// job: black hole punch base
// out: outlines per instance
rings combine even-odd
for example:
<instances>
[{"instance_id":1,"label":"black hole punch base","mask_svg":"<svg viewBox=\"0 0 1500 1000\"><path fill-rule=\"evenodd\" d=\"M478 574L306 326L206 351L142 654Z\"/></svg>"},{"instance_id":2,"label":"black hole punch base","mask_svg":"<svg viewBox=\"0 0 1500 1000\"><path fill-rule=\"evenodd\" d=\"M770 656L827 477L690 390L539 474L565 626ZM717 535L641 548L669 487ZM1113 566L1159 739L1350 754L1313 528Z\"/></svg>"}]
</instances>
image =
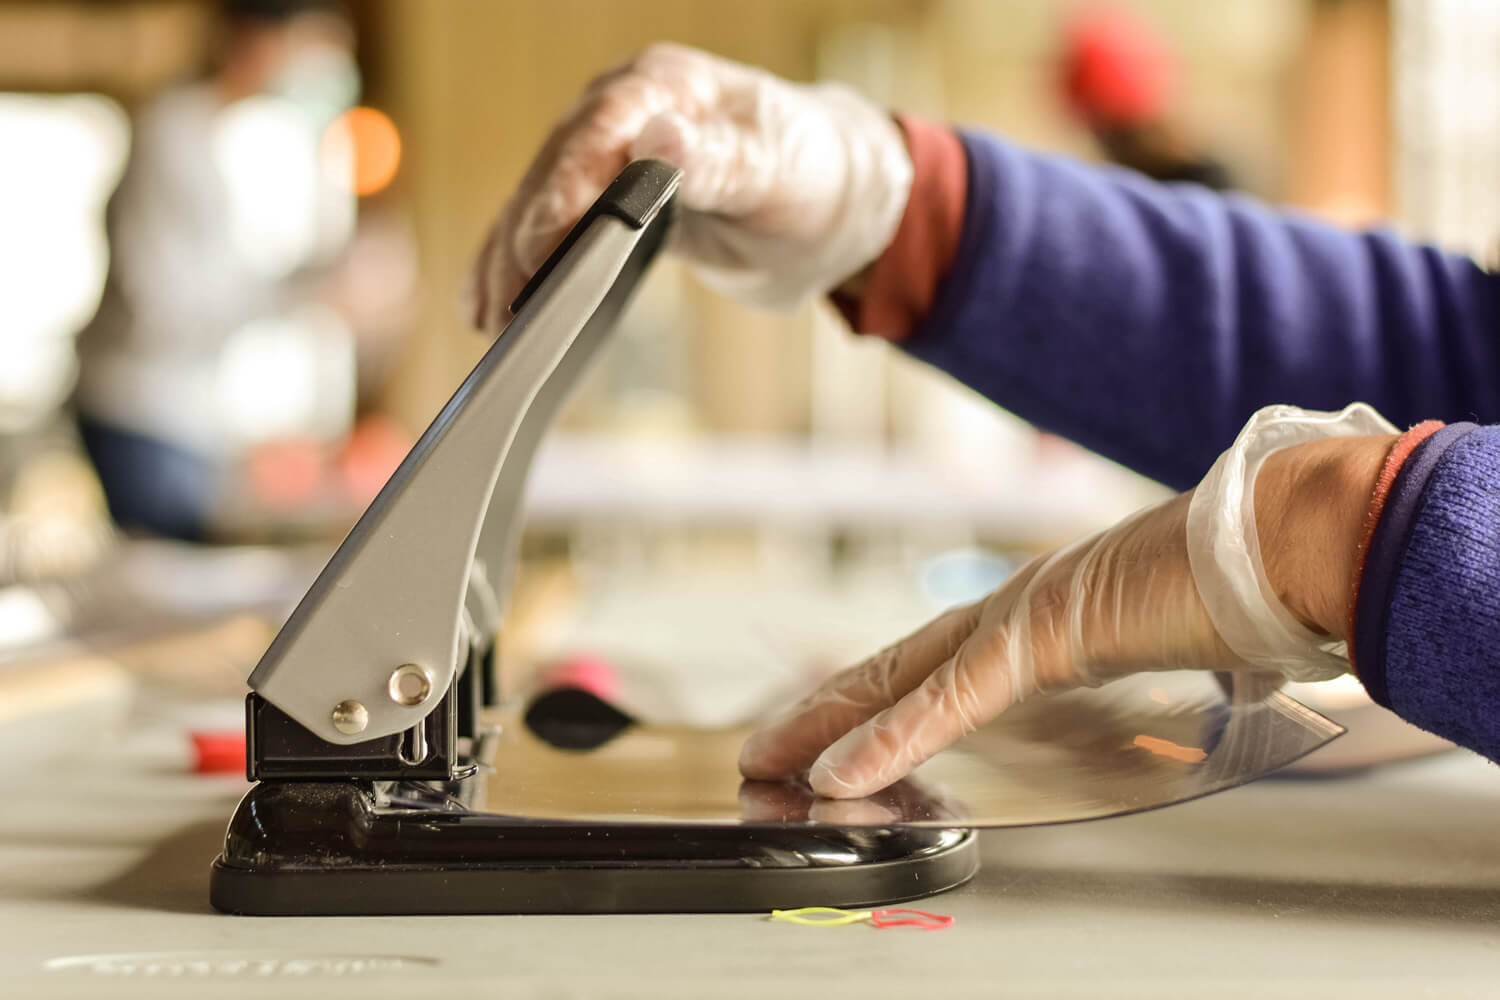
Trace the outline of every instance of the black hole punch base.
<instances>
[{"instance_id":1,"label":"black hole punch base","mask_svg":"<svg viewBox=\"0 0 1500 1000\"><path fill-rule=\"evenodd\" d=\"M756 912L813 905L868 907L919 898L963 884L978 870L977 834L972 830L623 824L576 824L541 822L466 810L457 800L424 783L265 782L250 789L231 822L224 851L212 868L211 901L222 912L253 915L498 914L700 912Z\"/></svg>"}]
</instances>

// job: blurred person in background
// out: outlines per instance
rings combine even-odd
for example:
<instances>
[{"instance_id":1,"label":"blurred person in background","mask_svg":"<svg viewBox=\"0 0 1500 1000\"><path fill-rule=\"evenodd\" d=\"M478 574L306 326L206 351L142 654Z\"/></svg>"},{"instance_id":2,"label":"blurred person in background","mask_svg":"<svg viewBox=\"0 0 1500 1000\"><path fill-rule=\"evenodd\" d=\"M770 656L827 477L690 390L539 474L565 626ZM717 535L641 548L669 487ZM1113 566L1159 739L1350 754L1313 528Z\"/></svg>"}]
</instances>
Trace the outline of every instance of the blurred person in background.
<instances>
[{"instance_id":1,"label":"blurred person in background","mask_svg":"<svg viewBox=\"0 0 1500 1000\"><path fill-rule=\"evenodd\" d=\"M748 778L778 780L804 772L818 794L858 798L892 783L940 749L1027 696L1106 682L1129 671L1188 668L1240 671L1256 679L1322 680L1353 669L1374 699L1415 724L1500 761L1500 428L1465 421L1500 421L1500 279L1469 259L1407 242L1386 230L1353 234L1190 184L1160 184L1128 171L1027 152L997 137L890 114L840 85L800 85L690 49L662 44L596 80L557 125L493 227L472 271L467 303L476 327L503 336L510 301L604 186L631 158L660 157L683 169L672 247L713 287L758 306L784 310L827 294L855 331L885 337L1027 419L1185 492L1099 534L1032 561L986 599L949 611L918 632L829 681L745 744L740 767Z\"/></svg>"},{"instance_id":2,"label":"blurred person in background","mask_svg":"<svg viewBox=\"0 0 1500 1000\"><path fill-rule=\"evenodd\" d=\"M111 261L99 310L79 339L80 375L75 397L80 429L116 520L126 528L185 539L203 538L224 506L255 498L306 500L327 476L326 449L349 432L355 403L354 341L346 321L328 303L329 272L353 233L355 202L341 164L351 153L330 140L330 124L355 101L359 88L351 28L334 0L225 0L209 73L201 79L166 90L138 114L127 168L106 212Z\"/></svg>"}]
</instances>

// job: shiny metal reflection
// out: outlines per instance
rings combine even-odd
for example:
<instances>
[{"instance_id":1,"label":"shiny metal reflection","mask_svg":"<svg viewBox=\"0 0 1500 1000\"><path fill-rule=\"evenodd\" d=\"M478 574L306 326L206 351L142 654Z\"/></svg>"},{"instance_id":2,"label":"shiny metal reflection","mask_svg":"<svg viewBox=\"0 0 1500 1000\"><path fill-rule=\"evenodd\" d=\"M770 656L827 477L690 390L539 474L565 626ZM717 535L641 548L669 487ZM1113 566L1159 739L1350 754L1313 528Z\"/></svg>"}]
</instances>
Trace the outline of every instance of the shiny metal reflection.
<instances>
[{"instance_id":1,"label":"shiny metal reflection","mask_svg":"<svg viewBox=\"0 0 1500 1000\"><path fill-rule=\"evenodd\" d=\"M1128 677L1099 689L1073 692L1024 702L929 761L908 779L869 798L847 802L816 798L801 781L781 784L741 781L736 765L740 745L754 726L710 730L638 724L593 751L558 750L536 738L515 717L505 715L483 801L497 814L554 821L672 823L754 826L818 823L846 826L1006 827L1066 822L1125 814L1181 802L1253 781L1322 746L1344 729L1278 691L1242 685L1230 694L1210 673L1176 672Z\"/></svg>"}]
</instances>

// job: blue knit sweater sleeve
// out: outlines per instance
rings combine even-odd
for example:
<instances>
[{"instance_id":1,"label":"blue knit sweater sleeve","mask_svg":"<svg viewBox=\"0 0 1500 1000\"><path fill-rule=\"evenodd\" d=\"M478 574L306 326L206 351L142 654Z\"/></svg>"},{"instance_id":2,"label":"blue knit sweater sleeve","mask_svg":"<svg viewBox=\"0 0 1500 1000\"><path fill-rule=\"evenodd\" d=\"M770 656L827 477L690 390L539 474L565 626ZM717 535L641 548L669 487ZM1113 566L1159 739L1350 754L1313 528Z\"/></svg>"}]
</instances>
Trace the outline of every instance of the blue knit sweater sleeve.
<instances>
[{"instance_id":1,"label":"blue knit sweater sleeve","mask_svg":"<svg viewBox=\"0 0 1500 1000\"><path fill-rule=\"evenodd\" d=\"M1329 410L1363 399L1400 425L1430 418L1500 420L1500 280L1466 259L1405 242L1388 232L1352 234L1188 185L1159 185L1125 172L1022 151L991 137L965 133L970 183L959 249L931 312L903 346L1019 415L1177 488L1193 486L1254 410L1273 401Z\"/></svg>"},{"instance_id":2,"label":"blue knit sweater sleeve","mask_svg":"<svg viewBox=\"0 0 1500 1000\"><path fill-rule=\"evenodd\" d=\"M1360 677L1373 698L1414 724L1500 761L1500 427L1448 426L1423 442L1403 464L1371 542L1359 592L1354 648Z\"/></svg>"}]
</instances>

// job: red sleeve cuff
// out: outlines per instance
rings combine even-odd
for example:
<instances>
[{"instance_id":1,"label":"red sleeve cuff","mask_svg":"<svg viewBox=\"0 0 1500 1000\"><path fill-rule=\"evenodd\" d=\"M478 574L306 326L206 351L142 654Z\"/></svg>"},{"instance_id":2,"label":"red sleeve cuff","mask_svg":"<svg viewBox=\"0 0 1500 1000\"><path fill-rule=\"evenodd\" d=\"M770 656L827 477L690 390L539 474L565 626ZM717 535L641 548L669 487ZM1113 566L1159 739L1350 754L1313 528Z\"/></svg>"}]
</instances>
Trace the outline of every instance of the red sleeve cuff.
<instances>
[{"instance_id":1,"label":"red sleeve cuff","mask_svg":"<svg viewBox=\"0 0 1500 1000\"><path fill-rule=\"evenodd\" d=\"M1442 421L1430 420L1413 427L1398 439L1389 452L1378 478L1367 509L1357 553L1353 589L1349 600L1348 643L1351 666L1358 673L1354 660L1354 641L1360 586L1363 579L1371 543L1382 516L1391 490L1404 464L1422 442L1445 426Z\"/></svg>"},{"instance_id":2,"label":"red sleeve cuff","mask_svg":"<svg viewBox=\"0 0 1500 1000\"><path fill-rule=\"evenodd\" d=\"M854 331L900 341L916 329L932 307L942 280L954 261L962 231L968 179L967 157L958 136L950 129L914 117L897 115L913 164L913 182L905 211L891 244L871 266L865 286L857 297L835 293L830 298Z\"/></svg>"}]
</instances>

